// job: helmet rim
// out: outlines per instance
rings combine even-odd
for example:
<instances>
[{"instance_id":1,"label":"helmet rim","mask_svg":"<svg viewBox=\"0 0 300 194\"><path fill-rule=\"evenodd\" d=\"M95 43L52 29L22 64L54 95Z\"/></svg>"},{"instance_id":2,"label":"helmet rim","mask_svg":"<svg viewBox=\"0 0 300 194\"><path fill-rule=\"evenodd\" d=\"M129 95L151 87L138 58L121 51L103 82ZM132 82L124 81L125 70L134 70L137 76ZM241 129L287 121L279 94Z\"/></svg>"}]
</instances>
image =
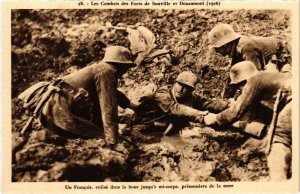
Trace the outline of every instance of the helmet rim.
<instances>
[{"instance_id":1,"label":"helmet rim","mask_svg":"<svg viewBox=\"0 0 300 194\"><path fill-rule=\"evenodd\" d=\"M193 88L194 88L196 87L192 85L181 81L179 80L180 81L177 80L175 81L186 86Z\"/></svg>"},{"instance_id":2,"label":"helmet rim","mask_svg":"<svg viewBox=\"0 0 300 194\"><path fill-rule=\"evenodd\" d=\"M102 60L107 63L125 64L128 65L132 66L136 66L136 65L131 59L132 56L130 51L126 48L121 46L109 46L111 47L107 47L106 50L104 57Z\"/></svg>"},{"instance_id":3,"label":"helmet rim","mask_svg":"<svg viewBox=\"0 0 300 194\"><path fill-rule=\"evenodd\" d=\"M240 83L244 81L249 79L251 77L255 75L258 71L258 70L254 63L250 61L243 61L238 63L237 63L232 66L230 70L230 85L235 85Z\"/></svg>"},{"instance_id":4,"label":"helmet rim","mask_svg":"<svg viewBox=\"0 0 300 194\"><path fill-rule=\"evenodd\" d=\"M241 37L241 35L235 32L231 26L227 24L221 23L217 25L208 33L210 34L208 34L210 45L211 43L212 47L217 48L222 46L237 39Z\"/></svg>"},{"instance_id":5,"label":"helmet rim","mask_svg":"<svg viewBox=\"0 0 300 194\"><path fill-rule=\"evenodd\" d=\"M182 72L177 76L176 81L177 82L190 87L194 89L195 89L198 79L196 75L190 71L185 71L183 72Z\"/></svg>"}]
</instances>

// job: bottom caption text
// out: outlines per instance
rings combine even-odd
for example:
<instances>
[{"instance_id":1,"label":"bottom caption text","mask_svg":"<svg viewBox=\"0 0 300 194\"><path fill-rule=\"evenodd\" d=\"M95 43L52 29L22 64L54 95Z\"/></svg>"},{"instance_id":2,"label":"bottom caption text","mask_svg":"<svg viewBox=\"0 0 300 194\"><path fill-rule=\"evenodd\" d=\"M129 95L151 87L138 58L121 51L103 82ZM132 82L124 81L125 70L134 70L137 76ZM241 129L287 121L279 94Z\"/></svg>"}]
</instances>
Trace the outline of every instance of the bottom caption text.
<instances>
[{"instance_id":1,"label":"bottom caption text","mask_svg":"<svg viewBox=\"0 0 300 194\"><path fill-rule=\"evenodd\" d=\"M187 184L177 185L161 184L157 183L159 184L148 185L138 184L133 185L127 184L129 185L108 185L102 184L104 185L78 185L74 184L74 185L67 184L64 188L67 190L116 190L120 190L124 189L131 190L154 190L167 189L178 190L199 189L227 189L234 188L233 184L212 183L206 184Z\"/></svg>"}]
</instances>

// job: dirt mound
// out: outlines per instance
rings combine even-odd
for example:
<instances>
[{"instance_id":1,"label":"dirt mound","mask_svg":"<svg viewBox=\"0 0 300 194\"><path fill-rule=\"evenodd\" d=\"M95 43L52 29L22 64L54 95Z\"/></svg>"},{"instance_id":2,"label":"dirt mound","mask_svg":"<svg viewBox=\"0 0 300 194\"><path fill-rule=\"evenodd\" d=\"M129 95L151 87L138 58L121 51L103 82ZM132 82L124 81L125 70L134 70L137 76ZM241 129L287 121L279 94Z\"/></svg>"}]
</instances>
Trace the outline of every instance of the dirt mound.
<instances>
[{"instance_id":1,"label":"dirt mound","mask_svg":"<svg viewBox=\"0 0 300 194\"><path fill-rule=\"evenodd\" d=\"M121 181L126 173L127 165L127 161L129 153L127 149L132 149L132 147L125 142L121 142L123 149L119 151L115 151L105 148L105 144L104 140L100 139L80 140L82 139L69 139L59 143L50 138L51 134L42 135L43 131L36 131L31 134L27 144L19 151L15 154L15 160L13 164L13 181Z\"/></svg>"}]
</instances>

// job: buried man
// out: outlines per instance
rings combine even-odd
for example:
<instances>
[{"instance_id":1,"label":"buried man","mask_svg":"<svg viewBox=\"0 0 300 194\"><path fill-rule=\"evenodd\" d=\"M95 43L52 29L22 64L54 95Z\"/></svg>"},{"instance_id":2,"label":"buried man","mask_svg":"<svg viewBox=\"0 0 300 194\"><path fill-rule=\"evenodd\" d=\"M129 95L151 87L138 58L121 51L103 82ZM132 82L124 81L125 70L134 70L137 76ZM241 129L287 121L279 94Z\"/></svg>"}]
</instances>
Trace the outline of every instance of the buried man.
<instances>
[{"instance_id":1,"label":"buried man","mask_svg":"<svg viewBox=\"0 0 300 194\"><path fill-rule=\"evenodd\" d=\"M193 93L196 86L198 80L195 74L190 71L184 71L178 75L177 79L175 84L171 86L164 86L158 89L151 95L145 96L140 99L141 103L136 110L136 117L134 123L141 124L143 129L152 129L157 127L166 129L165 130L164 134L167 135L174 129L178 129L187 124L188 121L195 121L200 122L205 114L207 114L207 111L215 112L219 112L224 109L228 107L229 102L225 101L210 101L200 96Z\"/></svg>"},{"instance_id":2,"label":"buried man","mask_svg":"<svg viewBox=\"0 0 300 194\"><path fill-rule=\"evenodd\" d=\"M228 108L217 114L210 113L204 117L204 123L207 125L216 125L220 126L229 125L239 120L249 111L253 110L260 111L262 106L271 111L261 114L261 120L264 124L269 126L266 138L267 146L266 152L271 180L284 180L288 178L290 172L292 152L292 141L291 137L292 133L291 112L291 104L292 104L290 80L291 77L289 73L258 71L255 65L250 60L234 64L230 70L231 83L243 88L241 94L233 104Z\"/></svg>"},{"instance_id":3,"label":"buried man","mask_svg":"<svg viewBox=\"0 0 300 194\"><path fill-rule=\"evenodd\" d=\"M29 108L35 109L34 114L35 117L40 116L42 125L55 131L61 134L77 137L90 138L94 138L103 137L103 131L107 145L113 148L118 142L118 105L124 108L128 107L133 108L134 106L126 96L117 90L117 86L118 80L127 70L135 65L132 61L130 51L124 47L118 46L109 46L106 50L103 60L90 65L76 72L72 73L52 82L41 82L28 89L18 97L24 100Z\"/></svg>"}]
</instances>

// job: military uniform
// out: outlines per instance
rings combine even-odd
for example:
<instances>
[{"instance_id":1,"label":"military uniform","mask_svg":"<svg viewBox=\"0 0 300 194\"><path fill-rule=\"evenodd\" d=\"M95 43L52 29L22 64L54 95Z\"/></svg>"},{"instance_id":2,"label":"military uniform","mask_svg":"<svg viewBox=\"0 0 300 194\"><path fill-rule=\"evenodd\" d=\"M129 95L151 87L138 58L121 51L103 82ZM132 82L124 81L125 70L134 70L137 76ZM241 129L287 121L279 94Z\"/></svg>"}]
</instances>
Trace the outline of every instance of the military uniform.
<instances>
[{"instance_id":1,"label":"military uniform","mask_svg":"<svg viewBox=\"0 0 300 194\"><path fill-rule=\"evenodd\" d=\"M277 92L280 88L285 92L286 96L281 102L281 105L273 140L271 152L268 158L268 163L272 180L278 180L287 179L290 166L291 156L292 134L291 111L291 100L290 75L286 73L264 72L258 72L256 75L248 79L246 84L243 89L242 93L238 98L234 104L227 109L216 115L216 121L218 125L222 125L231 124L237 121L247 112L260 106L263 106L269 109L270 114L272 114L274 103L274 96L276 96ZM270 119L273 115L262 115L262 120L265 120L265 124L270 124Z\"/></svg>"},{"instance_id":2,"label":"military uniform","mask_svg":"<svg viewBox=\"0 0 300 194\"><path fill-rule=\"evenodd\" d=\"M189 121L194 121L199 116L203 116L203 111L219 112L223 110L229 106L229 102L220 100L213 101L209 101L201 96L193 94L183 100L179 100L173 95L171 87L165 86L160 88L153 94L147 97L141 104L139 108L140 111L136 110L138 114L135 123L144 124L144 129L153 126L158 126L165 127L172 123L178 128L183 126Z\"/></svg>"},{"instance_id":3,"label":"military uniform","mask_svg":"<svg viewBox=\"0 0 300 194\"><path fill-rule=\"evenodd\" d=\"M96 137L102 134L104 128L104 134L107 142L112 144L117 142L118 126L118 114L117 109L118 105L124 108L128 107L130 103L129 99L117 89L118 76L115 67L111 64L103 62L99 62L91 65L71 74L63 77L64 82L72 87L85 89L89 93L88 99L84 101L86 107L79 108L78 106L80 102L74 102L73 95L67 92L61 93L56 93L52 96L50 98L43 110L43 114L49 122L53 122L53 124L62 129L80 135L90 137Z\"/></svg>"},{"instance_id":4,"label":"military uniform","mask_svg":"<svg viewBox=\"0 0 300 194\"><path fill-rule=\"evenodd\" d=\"M281 69L284 64L279 63L275 57L279 47L284 47L282 52L289 53L287 47L283 41L277 38L273 37L252 37L242 36L239 41L236 50L231 57L232 58L231 65L235 64L242 61L250 61L254 63L258 70L264 70L268 68L272 71L277 71L281 70ZM224 97L232 97L236 91L235 88L230 87L230 85L227 85L224 92ZM278 62L278 65L273 64ZM286 60L285 63L289 63Z\"/></svg>"},{"instance_id":5,"label":"military uniform","mask_svg":"<svg viewBox=\"0 0 300 194\"><path fill-rule=\"evenodd\" d=\"M32 116L22 130L22 134L31 122L33 117L39 117L42 125L64 135L79 137L93 138L105 136L106 144L115 146L118 141L118 105L124 108L134 108L134 106L124 94L117 90L118 80L129 68L135 66L131 59L132 57L130 51L124 47L118 46L111 46L106 48L105 55L102 61L94 63L78 71L65 76L52 82L41 82L29 88L19 95L20 99L24 100L25 104L25 108L34 110Z\"/></svg>"},{"instance_id":6,"label":"military uniform","mask_svg":"<svg viewBox=\"0 0 300 194\"><path fill-rule=\"evenodd\" d=\"M284 51L282 52L287 52L287 49L285 43L281 40L277 38L273 37L255 37L241 36L238 43L236 51L231 57L232 59L232 65L242 61L250 61L254 63L258 70L264 70L269 61L273 58L271 57L276 54L277 50L280 46L280 45L285 47Z\"/></svg>"},{"instance_id":7,"label":"military uniform","mask_svg":"<svg viewBox=\"0 0 300 194\"><path fill-rule=\"evenodd\" d=\"M285 41L280 39L281 38L269 37L241 36L240 34L236 33L230 25L226 24L219 24L212 29L209 33L209 39L210 43L216 52L220 53L224 56L228 55L231 59L231 66L237 63L244 61L249 61L253 63L258 70L281 71L282 67L286 64L291 64L291 58L290 53L291 49L289 44ZM223 98L232 98L237 90L231 87L227 84L224 89Z\"/></svg>"}]
</instances>

